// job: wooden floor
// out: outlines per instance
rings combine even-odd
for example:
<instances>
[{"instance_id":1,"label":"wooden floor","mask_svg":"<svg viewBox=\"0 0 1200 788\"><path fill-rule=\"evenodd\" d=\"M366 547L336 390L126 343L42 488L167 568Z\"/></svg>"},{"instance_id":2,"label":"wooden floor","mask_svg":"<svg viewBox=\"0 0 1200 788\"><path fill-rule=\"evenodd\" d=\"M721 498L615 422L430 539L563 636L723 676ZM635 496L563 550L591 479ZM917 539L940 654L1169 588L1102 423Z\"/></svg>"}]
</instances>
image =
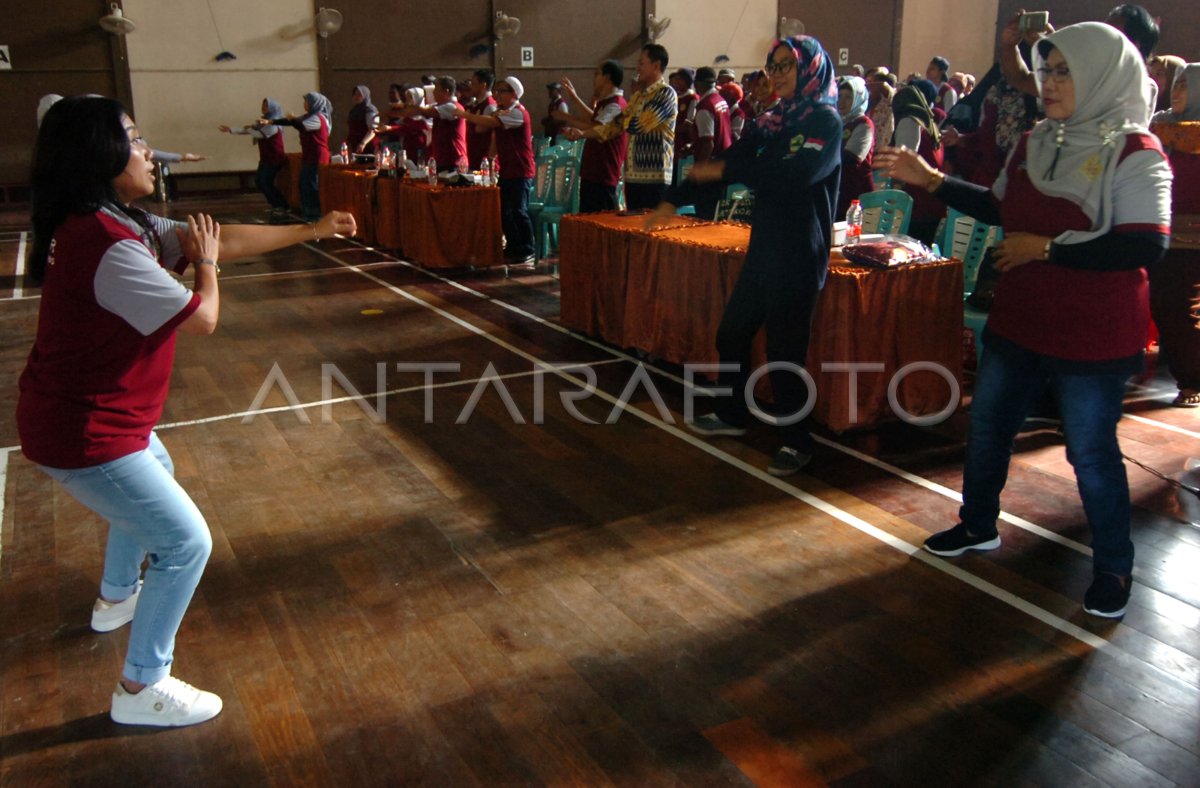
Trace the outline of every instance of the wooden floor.
<instances>
[{"instance_id":1,"label":"wooden floor","mask_svg":"<svg viewBox=\"0 0 1200 788\"><path fill-rule=\"evenodd\" d=\"M0 557L0 785L326 785L1200 785L1200 498L1131 464L1137 555L1132 605L1123 623L1098 623L1079 609L1090 575L1089 536L1060 438L1048 431L1021 436L1005 500L1002 550L945 562L917 549L924 537L955 522L965 414L931 430L897 424L869 434L825 437L808 472L781 483L762 472L776 446L764 430L742 439L697 440L682 428L684 393L678 370L645 365L665 413L645 385L636 388L624 413L613 407L635 375L637 359L559 328L557 283L549 271L431 273L349 241L330 241L223 266L221 326L212 338L182 336L161 435L213 533L214 552L178 638L175 675L224 697L225 709L215 721L181 731L123 727L108 721L108 700L121 666L128 628L100 636L87 627L100 573L105 527L20 455L11 413L38 310L37 292L13 274L25 219L0 217L0 458L3 517ZM1126 455L1192 487L1200 485L1200 414L1169 407L1170 381L1151 375L1131 387L1120 438ZM209 205L224 222L255 215L258 202L247 198ZM435 374L429 413L421 374L395 365L438 362L461 365ZM559 395L579 392L593 374L596 392L571 402L578 419ZM535 373L543 363L588 365L578 370ZM265 414L245 416L260 393ZM351 402L343 382L369 397Z\"/></svg>"}]
</instances>

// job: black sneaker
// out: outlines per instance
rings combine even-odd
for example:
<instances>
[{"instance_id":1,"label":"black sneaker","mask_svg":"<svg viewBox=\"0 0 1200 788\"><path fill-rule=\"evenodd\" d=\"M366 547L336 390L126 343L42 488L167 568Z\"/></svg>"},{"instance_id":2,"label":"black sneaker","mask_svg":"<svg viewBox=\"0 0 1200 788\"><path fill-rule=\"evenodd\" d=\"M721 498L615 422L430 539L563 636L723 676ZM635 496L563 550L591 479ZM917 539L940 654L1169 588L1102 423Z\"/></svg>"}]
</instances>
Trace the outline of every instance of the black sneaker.
<instances>
[{"instance_id":1,"label":"black sneaker","mask_svg":"<svg viewBox=\"0 0 1200 788\"><path fill-rule=\"evenodd\" d=\"M811 462L812 456L791 447L784 446L779 449L767 469L768 473L773 476L782 478L796 474Z\"/></svg>"},{"instance_id":2,"label":"black sneaker","mask_svg":"<svg viewBox=\"0 0 1200 788\"><path fill-rule=\"evenodd\" d=\"M1132 584L1131 577L1104 572L1095 572L1093 582L1085 594L1084 603L1084 611L1091 615L1104 618L1120 618L1124 615L1130 597Z\"/></svg>"},{"instance_id":3,"label":"black sneaker","mask_svg":"<svg viewBox=\"0 0 1200 788\"><path fill-rule=\"evenodd\" d=\"M987 551L999 548L1001 543L998 533L986 535L976 535L969 533L965 524L960 522L952 528L929 537L924 543L924 548L929 552L942 557L956 557L970 550Z\"/></svg>"},{"instance_id":4,"label":"black sneaker","mask_svg":"<svg viewBox=\"0 0 1200 788\"><path fill-rule=\"evenodd\" d=\"M726 423L715 413L710 413L686 423L691 432L707 437L720 436L729 436L738 437L746 434L747 429Z\"/></svg>"}]
</instances>

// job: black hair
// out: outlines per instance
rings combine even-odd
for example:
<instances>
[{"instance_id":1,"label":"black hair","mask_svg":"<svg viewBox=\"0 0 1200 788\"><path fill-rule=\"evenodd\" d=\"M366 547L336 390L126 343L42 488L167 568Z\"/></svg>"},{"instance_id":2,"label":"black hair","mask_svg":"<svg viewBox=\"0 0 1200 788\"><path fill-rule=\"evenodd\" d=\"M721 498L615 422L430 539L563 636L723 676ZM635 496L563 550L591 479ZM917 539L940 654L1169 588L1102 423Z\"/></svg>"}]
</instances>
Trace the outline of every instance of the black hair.
<instances>
[{"instance_id":1,"label":"black hair","mask_svg":"<svg viewBox=\"0 0 1200 788\"><path fill-rule=\"evenodd\" d=\"M34 281L40 283L44 277L52 238L57 227L70 215L92 213L105 204L119 205L112 181L125 170L132 152L130 141L121 119L128 114L120 103L110 98L77 96L62 99L52 106L45 116L39 130L33 156L31 210L33 242L29 258L29 273Z\"/></svg>"},{"instance_id":2,"label":"black hair","mask_svg":"<svg viewBox=\"0 0 1200 788\"><path fill-rule=\"evenodd\" d=\"M1113 8L1106 17L1110 20L1117 18L1121 20L1124 33L1140 52L1145 60L1152 55L1160 37L1160 30L1156 21L1145 8L1139 5L1127 3Z\"/></svg>"},{"instance_id":3,"label":"black hair","mask_svg":"<svg viewBox=\"0 0 1200 788\"><path fill-rule=\"evenodd\" d=\"M601 63L599 70L609 78L613 85L619 87L622 83L624 79L624 69L622 65L615 60L609 59Z\"/></svg>"},{"instance_id":4,"label":"black hair","mask_svg":"<svg viewBox=\"0 0 1200 788\"><path fill-rule=\"evenodd\" d=\"M391 83L389 86L389 90L395 89L402 96L407 88L406 84L396 83Z\"/></svg>"},{"instance_id":5,"label":"black hair","mask_svg":"<svg viewBox=\"0 0 1200 788\"><path fill-rule=\"evenodd\" d=\"M433 82L434 86L442 89L452 94L456 93L457 87L457 82L452 76L441 76L435 78Z\"/></svg>"},{"instance_id":6,"label":"black hair","mask_svg":"<svg viewBox=\"0 0 1200 788\"><path fill-rule=\"evenodd\" d=\"M435 84L437 77L431 74L426 74L421 76L422 85L430 85Z\"/></svg>"},{"instance_id":7,"label":"black hair","mask_svg":"<svg viewBox=\"0 0 1200 788\"><path fill-rule=\"evenodd\" d=\"M479 82L485 84L489 90L493 87L495 80L495 74L491 69L482 68L474 71L473 74L474 78Z\"/></svg>"},{"instance_id":8,"label":"black hair","mask_svg":"<svg viewBox=\"0 0 1200 788\"><path fill-rule=\"evenodd\" d=\"M716 70L708 66L698 68L695 74L695 82L715 83L717 79L717 74Z\"/></svg>"},{"instance_id":9,"label":"black hair","mask_svg":"<svg viewBox=\"0 0 1200 788\"><path fill-rule=\"evenodd\" d=\"M1036 41L1036 46L1039 54L1043 61L1048 58L1050 53L1056 49L1054 43L1044 38Z\"/></svg>"},{"instance_id":10,"label":"black hair","mask_svg":"<svg viewBox=\"0 0 1200 788\"><path fill-rule=\"evenodd\" d=\"M950 66L949 60L941 56L936 56L931 59L931 64L937 67L942 73L942 78L945 79L948 73Z\"/></svg>"},{"instance_id":11,"label":"black hair","mask_svg":"<svg viewBox=\"0 0 1200 788\"><path fill-rule=\"evenodd\" d=\"M668 66L669 60L669 56L665 47L656 43L648 43L642 47L641 51L645 53L650 60L658 64L661 71L665 72Z\"/></svg>"}]
</instances>

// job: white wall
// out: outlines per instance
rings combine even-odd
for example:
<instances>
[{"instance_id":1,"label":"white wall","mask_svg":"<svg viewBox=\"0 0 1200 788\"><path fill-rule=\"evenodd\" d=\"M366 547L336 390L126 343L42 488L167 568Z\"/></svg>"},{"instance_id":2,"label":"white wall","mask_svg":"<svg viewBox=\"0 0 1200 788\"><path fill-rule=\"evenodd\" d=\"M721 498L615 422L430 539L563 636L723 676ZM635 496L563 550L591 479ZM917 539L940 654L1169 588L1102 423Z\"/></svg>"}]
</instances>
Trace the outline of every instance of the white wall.
<instances>
[{"instance_id":1,"label":"white wall","mask_svg":"<svg viewBox=\"0 0 1200 788\"><path fill-rule=\"evenodd\" d=\"M713 59L720 54L726 54L731 60L716 67L732 67L740 77L745 71L763 68L767 48L775 37L778 19L777 0L747 0L745 11L741 12L742 3L721 0L656 0L657 17L671 17L671 25L658 42L667 48L670 58L669 72L683 66L696 68L707 65L714 66Z\"/></svg>"},{"instance_id":2,"label":"white wall","mask_svg":"<svg viewBox=\"0 0 1200 788\"><path fill-rule=\"evenodd\" d=\"M994 61L998 0L907 0L903 3L900 59L898 75L902 78L915 71L924 74L931 58L937 55L945 56L951 62L951 72L962 71L980 78L990 69Z\"/></svg>"},{"instance_id":3,"label":"white wall","mask_svg":"<svg viewBox=\"0 0 1200 788\"><path fill-rule=\"evenodd\" d=\"M262 99L268 95L280 101L285 111L302 112L302 94L318 89L317 40L311 29L313 0L273 0L264 3L245 0L211 0L212 15L207 2L156 2L152 0L123 0L125 15L136 21L139 28L127 36L135 115L139 128L154 147L167 151L192 152L209 156L206 161L180 166L186 172L253 170L257 165L257 153L246 137L231 137L217 131L218 124L241 126L258 117ZM213 59L223 48L236 54L237 60L217 62ZM288 151L299 150L295 132L285 131Z\"/></svg>"}]
</instances>

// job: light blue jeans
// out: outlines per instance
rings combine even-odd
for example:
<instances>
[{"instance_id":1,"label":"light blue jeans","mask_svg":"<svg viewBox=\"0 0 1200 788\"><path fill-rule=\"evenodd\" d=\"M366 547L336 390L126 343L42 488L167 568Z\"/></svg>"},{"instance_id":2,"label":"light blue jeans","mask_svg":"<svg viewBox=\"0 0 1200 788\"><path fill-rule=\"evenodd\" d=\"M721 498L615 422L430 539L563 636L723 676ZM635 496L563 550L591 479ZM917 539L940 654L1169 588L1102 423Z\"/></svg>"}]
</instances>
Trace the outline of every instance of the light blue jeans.
<instances>
[{"instance_id":1,"label":"light blue jeans","mask_svg":"<svg viewBox=\"0 0 1200 788\"><path fill-rule=\"evenodd\" d=\"M139 600L132 623L123 677L147 685L169 676L176 634L211 553L212 543L208 526L195 504L174 478L172 458L153 431L147 449L103 464L81 469L62 470L41 466L46 473L60 483L78 501L109 521L109 532L100 594L110 600L126 600L136 589L143 561L149 559Z\"/></svg>"}]
</instances>

